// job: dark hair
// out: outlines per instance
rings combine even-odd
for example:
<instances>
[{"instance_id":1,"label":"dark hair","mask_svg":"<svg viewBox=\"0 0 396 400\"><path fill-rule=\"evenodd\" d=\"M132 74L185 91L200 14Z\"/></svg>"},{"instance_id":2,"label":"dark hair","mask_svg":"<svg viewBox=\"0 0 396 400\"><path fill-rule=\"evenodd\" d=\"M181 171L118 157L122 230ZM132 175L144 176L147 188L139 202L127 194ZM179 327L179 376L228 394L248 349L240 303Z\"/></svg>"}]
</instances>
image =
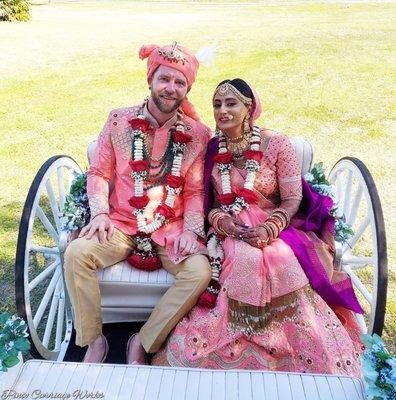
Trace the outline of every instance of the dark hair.
<instances>
[{"instance_id":1,"label":"dark hair","mask_svg":"<svg viewBox=\"0 0 396 400\"><path fill-rule=\"evenodd\" d=\"M236 78L231 80L229 79L224 80L218 84L217 88L218 87L225 83L228 83L235 87L237 90L245 96L253 100L253 93L251 89L247 83L243 80L239 78Z\"/></svg>"}]
</instances>

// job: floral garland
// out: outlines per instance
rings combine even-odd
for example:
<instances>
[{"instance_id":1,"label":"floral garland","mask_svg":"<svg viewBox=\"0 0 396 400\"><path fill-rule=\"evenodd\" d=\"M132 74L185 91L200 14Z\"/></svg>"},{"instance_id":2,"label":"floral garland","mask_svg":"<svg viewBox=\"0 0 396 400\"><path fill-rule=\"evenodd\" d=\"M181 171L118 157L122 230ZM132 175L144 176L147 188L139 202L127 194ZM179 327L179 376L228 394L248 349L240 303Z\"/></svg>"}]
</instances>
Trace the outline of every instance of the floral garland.
<instances>
[{"instance_id":1,"label":"floral garland","mask_svg":"<svg viewBox=\"0 0 396 400\"><path fill-rule=\"evenodd\" d=\"M149 163L144 150L146 138L150 125L148 121L140 114L139 116L128 121L132 130L130 133L132 138L132 155L129 165L132 169L131 176L134 182L134 195L129 200L129 204L135 209L132 213L136 216L137 224L137 233L134 239L136 246L127 260L133 266L139 269L150 270L155 270L161 268L162 264L154 249L154 245L151 238L151 234L158 230L172 219L175 214L173 207L177 196L181 193L184 183L184 178L180 176L183 156L188 143L192 141L192 137L185 133L185 127L183 123L179 121L176 124L176 129L172 136L173 143L172 148L173 156L173 160L170 174L166 176L166 184L163 189L164 191L163 200L159 206L155 209L152 222L148 223L145 214L146 208L150 200L148 196L144 192L144 183L148 176L149 168Z\"/></svg>"},{"instance_id":2,"label":"floral garland","mask_svg":"<svg viewBox=\"0 0 396 400\"><path fill-rule=\"evenodd\" d=\"M221 209L225 212L230 212L235 215L239 214L243 210L249 208L250 204L256 204L258 199L253 190L257 172L260 167L260 162L264 154L260 149L261 141L260 128L254 125L250 140L250 149L243 152L246 161L244 167L247 173L243 188L239 188L234 192L232 191L230 173L233 158L233 154L227 150L226 138L222 132L218 132L219 141L218 154L214 156L214 160L220 173L222 189L222 193L217 196ZM212 278L206 290L199 298L198 303L201 306L213 308L215 304L217 296L220 290L220 286L218 282L222 263L224 259L224 252L222 246L222 242L214 232L209 239L207 246L212 273Z\"/></svg>"},{"instance_id":3,"label":"floral garland","mask_svg":"<svg viewBox=\"0 0 396 400\"><path fill-rule=\"evenodd\" d=\"M367 335L361 335L361 339L366 346L366 349L361 358L362 371L366 385L366 392L368 400L380 400L384 399L391 400L396 400L396 358L389 353L382 340L377 334L373 334L373 336Z\"/></svg>"}]
</instances>

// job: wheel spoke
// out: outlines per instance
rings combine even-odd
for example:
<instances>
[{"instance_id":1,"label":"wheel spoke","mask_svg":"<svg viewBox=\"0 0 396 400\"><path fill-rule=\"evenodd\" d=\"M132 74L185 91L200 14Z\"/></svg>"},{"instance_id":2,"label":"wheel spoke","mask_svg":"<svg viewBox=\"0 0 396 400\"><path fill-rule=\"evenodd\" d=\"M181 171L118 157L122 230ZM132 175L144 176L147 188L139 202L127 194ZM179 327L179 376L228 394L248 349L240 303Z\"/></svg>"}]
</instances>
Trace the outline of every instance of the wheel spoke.
<instances>
[{"instance_id":1,"label":"wheel spoke","mask_svg":"<svg viewBox=\"0 0 396 400\"><path fill-rule=\"evenodd\" d=\"M61 274L61 270L58 268L55 272L44 295L35 315L33 321L35 327L37 328L42 318L46 308L58 282L60 278Z\"/></svg>"},{"instance_id":2,"label":"wheel spoke","mask_svg":"<svg viewBox=\"0 0 396 400\"><path fill-rule=\"evenodd\" d=\"M57 321L56 330L55 347L55 351L60 351L62 338L64 320L65 312L65 304L64 289L64 285L62 280L61 283L61 289L58 308Z\"/></svg>"},{"instance_id":3,"label":"wheel spoke","mask_svg":"<svg viewBox=\"0 0 396 400\"><path fill-rule=\"evenodd\" d=\"M343 183L342 174L340 170L337 174L336 178L336 182L337 194L336 193L337 199L337 215L338 217L342 217L343 213L343 200L342 191Z\"/></svg>"},{"instance_id":4,"label":"wheel spoke","mask_svg":"<svg viewBox=\"0 0 396 400\"><path fill-rule=\"evenodd\" d=\"M58 307L59 299L59 295L61 287L61 282L63 282L59 279L55 289L54 295L53 295L47 321L43 338L43 342L44 347L48 348L48 344L51 336L52 331L56 313Z\"/></svg>"},{"instance_id":5,"label":"wheel spoke","mask_svg":"<svg viewBox=\"0 0 396 400\"><path fill-rule=\"evenodd\" d=\"M355 317L358 323L362 330L362 333L365 334L367 333L368 329L366 323L362 314L355 313Z\"/></svg>"},{"instance_id":6,"label":"wheel spoke","mask_svg":"<svg viewBox=\"0 0 396 400\"><path fill-rule=\"evenodd\" d=\"M368 215L367 215L363 221L361 223L358 228L355 232L354 236L344 244L343 248L343 252L344 254L347 250L352 249L359 240L370 223L370 219Z\"/></svg>"},{"instance_id":7,"label":"wheel spoke","mask_svg":"<svg viewBox=\"0 0 396 400\"><path fill-rule=\"evenodd\" d=\"M62 213L64 207L65 201L65 192L64 185L63 170L62 166L61 166L57 168L57 179L59 194L59 208Z\"/></svg>"},{"instance_id":8,"label":"wheel spoke","mask_svg":"<svg viewBox=\"0 0 396 400\"><path fill-rule=\"evenodd\" d=\"M373 300L372 295L367 289L356 274L355 274L349 266L345 265L345 267L343 264L343 269L350 277L353 283L361 293L366 300L370 305L371 306Z\"/></svg>"},{"instance_id":9,"label":"wheel spoke","mask_svg":"<svg viewBox=\"0 0 396 400\"><path fill-rule=\"evenodd\" d=\"M46 188L47 192L50 202L50 204L57 230L59 232L61 228L61 223L59 217L59 211L52 186L51 181L49 178L46 183Z\"/></svg>"},{"instance_id":10,"label":"wheel spoke","mask_svg":"<svg viewBox=\"0 0 396 400\"><path fill-rule=\"evenodd\" d=\"M58 258L57 260L47 267L41 272L28 284L28 289L30 293L36 286L47 278L60 264L60 260Z\"/></svg>"},{"instance_id":11,"label":"wheel spoke","mask_svg":"<svg viewBox=\"0 0 396 400\"><path fill-rule=\"evenodd\" d=\"M45 255L45 256L54 255L59 255L59 249L56 247L51 247L53 248L37 245L30 245L30 251L36 252L37 253L41 253Z\"/></svg>"},{"instance_id":12,"label":"wheel spoke","mask_svg":"<svg viewBox=\"0 0 396 400\"><path fill-rule=\"evenodd\" d=\"M359 184L358 188L353 201L353 204L350 211L350 215L346 216L346 221L349 225L353 226L354 223L356 218L360 203L362 197L363 189L361 185Z\"/></svg>"},{"instance_id":13,"label":"wheel spoke","mask_svg":"<svg viewBox=\"0 0 396 400\"><path fill-rule=\"evenodd\" d=\"M343 256L342 260L343 264L348 264L353 270L356 269L360 269L365 267L368 265L373 265L374 263L374 258L372 257L359 256L355 256L351 254L347 254Z\"/></svg>"},{"instance_id":14,"label":"wheel spoke","mask_svg":"<svg viewBox=\"0 0 396 400\"><path fill-rule=\"evenodd\" d=\"M346 217L348 215L350 211L349 209L351 201L350 197L351 193L352 185L352 180L353 174L351 170L348 170L346 180L346 184L344 197L343 204L343 213Z\"/></svg>"},{"instance_id":15,"label":"wheel spoke","mask_svg":"<svg viewBox=\"0 0 396 400\"><path fill-rule=\"evenodd\" d=\"M58 234L55 229L50 222L40 206L37 206L36 212L36 216L37 215L49 234L57 243L59 239L58 237Z\"/></svg>"}]
</instances>

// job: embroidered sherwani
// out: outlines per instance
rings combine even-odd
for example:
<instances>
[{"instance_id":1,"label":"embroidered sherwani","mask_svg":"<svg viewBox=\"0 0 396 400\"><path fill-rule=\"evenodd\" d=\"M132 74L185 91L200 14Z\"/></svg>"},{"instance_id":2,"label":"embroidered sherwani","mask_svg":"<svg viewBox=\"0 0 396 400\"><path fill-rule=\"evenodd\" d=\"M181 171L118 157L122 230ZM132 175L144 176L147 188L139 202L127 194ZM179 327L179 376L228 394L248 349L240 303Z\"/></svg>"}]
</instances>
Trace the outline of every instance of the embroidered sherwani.
<instances>
[{"instance_id":1,"label":"embroidered sherwani","mask_svg":"<svg viewBox=\"0 0 396 400\"><path fill-rule=\"evenodd\" d=\"M132 140L128 121L132 118L137 116L140 107L132 107L112 111L99 137L96 150L88 172L88 181L87 188L92 218L101 213L108 213L114 226L130 236L136 233L136 218L133 214L133 210L128 201L130 197L134 195L134 183L131 177L131 169L128 163L131 157ZM210 130L202 124L187 117L182 117L186 127L186 132L192 136L193 142L189 143L183 157L181 174L185 179L183 191L176 199L174 206L175 218L167 225L161 228L152 235L153 240L159 245L168 247L168 254L175 263L182 259L172 254L169 244L169 238L179 235L182 231L189 230L204 238L203 191L203 174L204 158ZM145 106L142 113L150 123L152 128L148 134L147 146L153 160L161 159L165 152L168 144L168 132L177 120L177 114L160 128ZM160 204L163 197L163 184L147 190L150 202L146 209L145 215L151 222L154 209ZM109 183L112 179L113 189L109 197Z\"/></svg>"},{"instance_id":2,"label":"embroidered sherwani","mask_svg":"<svg viewBox=\"0 0 396 400\"><path fill-rule=\"evenodd\" d=\"M169 131L178 119L185 124L185 132L193 137L184 153L181 169L181 176L186 178L182 193L177 197L174 205L175 217L167 224L152 234L159 255L165 268L175 275L179 283L178 287L172 286L161 300L140 334L143 345L147 351L156 351L174 325L193 305L210 280L210 268L206 256L206 247L201 241L195 254L186 257L173 252L173 241L183 232L187 230L196 233L200 239L204 237L203 192L203 176L204 158L209 137L209 129L202 124L178 112L160 128L146 107L137 106L115 110L111 112L98 139L97 144L88 173L87 188L92 218L102 213L108 214L116 229L112 240L104 245L99 244L95 236L90 242L83 238L72 242L65 253L65 275L75 313L75 323L77 334L76 343L82 346L88 344L101 333L100 294L95 269L109 266L126 258L129 254L133 245L132 237L136 232L136 219L133 208L129 203L129 198L134 195L134 182L131 176L132 170L128 163L131 158L132 141L129 120L137 116L140 110L151 125L146 142L149 161L152 166L145 188L150 201L145 211L148 222L152 221L154 211L163 198L163 180L160 179L161 163L165 152L170 150Z\"/></svg>"}]
</instances>

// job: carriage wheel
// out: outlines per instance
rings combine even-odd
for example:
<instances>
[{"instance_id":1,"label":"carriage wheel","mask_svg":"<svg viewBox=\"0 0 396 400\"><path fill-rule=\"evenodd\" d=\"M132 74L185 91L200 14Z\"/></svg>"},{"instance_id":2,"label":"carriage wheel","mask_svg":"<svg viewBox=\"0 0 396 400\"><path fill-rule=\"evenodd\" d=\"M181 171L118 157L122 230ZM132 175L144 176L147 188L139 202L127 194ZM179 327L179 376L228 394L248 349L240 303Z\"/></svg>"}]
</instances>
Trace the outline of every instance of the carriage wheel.
<instances>
[{"instance_id":1,"label":"carriage wheel","mask_svg":"<svg viewBox=\"0 0 396 400\"><path fill-rule=\"evenodd\" d=\"M337 216L342 218L352 227L354 234L339 248L340 260L340 268L350 276L358 298L365 311L365 316L357 314L357 319L364 332L382 334L385 314L387 289L387 261L386 238L381 204L373 178L364 163L357 158L345 157L337 162L330 173L329 180L335 187L336 200L338 207Z\"/></svg>"},{"instance_id":2,"label":"carriage wheel","mask_svg":"<svg viewBox=\"0 0 396 400\"><path fill-rule=\"evenodd\" d=\"M44 163L35 177L29 190L20 222L17 246L15 270L15 289L18 314L27 321L31 344L31 352L34 357L55 360L66 350L71 335L72 327L71 307L65 289L62 266L63 262L63 255L59 248L61 233L61 223L59 214L63 209L64 203L74 176L72 172L81 172L80 168L72 158L58 155L51 158Z\"/></svg>"}]
</instances>

